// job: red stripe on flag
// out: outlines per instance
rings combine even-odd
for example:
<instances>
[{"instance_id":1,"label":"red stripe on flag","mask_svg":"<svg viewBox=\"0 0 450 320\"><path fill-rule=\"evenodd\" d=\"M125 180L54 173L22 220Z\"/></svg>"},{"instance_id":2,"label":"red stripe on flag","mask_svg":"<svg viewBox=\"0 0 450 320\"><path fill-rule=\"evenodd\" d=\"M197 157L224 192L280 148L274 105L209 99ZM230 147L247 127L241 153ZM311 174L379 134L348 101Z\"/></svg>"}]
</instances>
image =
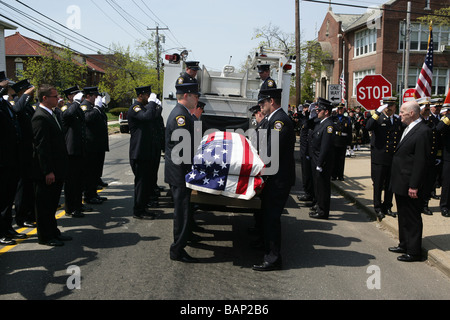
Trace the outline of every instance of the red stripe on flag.
<instances>
[{"instance_id":1,"label":"red stripe on flag","mask_svg":"<svg viewBox=\"0 0 450 320\"><path fill-rule=\"evenodd\" d=\"M241 143L242 141L243 151L243 156L239 180L238 179L238 184L236 188L236 193L239 194L246 194L247 192L250 175L252 169L253 163L253 155L250 151L250 147L247 140L241 135L240 134Z\"/></svg>"}]
</instances>

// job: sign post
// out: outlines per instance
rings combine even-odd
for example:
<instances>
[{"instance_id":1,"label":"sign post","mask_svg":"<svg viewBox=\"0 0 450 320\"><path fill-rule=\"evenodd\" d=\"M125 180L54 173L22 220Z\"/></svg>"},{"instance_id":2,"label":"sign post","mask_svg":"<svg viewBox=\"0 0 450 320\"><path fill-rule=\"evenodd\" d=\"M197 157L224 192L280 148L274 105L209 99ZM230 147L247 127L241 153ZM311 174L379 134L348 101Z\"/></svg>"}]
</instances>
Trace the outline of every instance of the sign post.
<instances>
[{"instance_id":1,"label":"sign post","mask_svg":"<svg viewBox=\"0 0 450 320\"><path fill-rule=\"evenodd\" d=\"M381 104L381 100L385 97L392 96L392 84L381 75L367 75L357 84L356 89L356 98L359 103L367 110L374 110L378 108Z\"/></svg>"}]
</instances>

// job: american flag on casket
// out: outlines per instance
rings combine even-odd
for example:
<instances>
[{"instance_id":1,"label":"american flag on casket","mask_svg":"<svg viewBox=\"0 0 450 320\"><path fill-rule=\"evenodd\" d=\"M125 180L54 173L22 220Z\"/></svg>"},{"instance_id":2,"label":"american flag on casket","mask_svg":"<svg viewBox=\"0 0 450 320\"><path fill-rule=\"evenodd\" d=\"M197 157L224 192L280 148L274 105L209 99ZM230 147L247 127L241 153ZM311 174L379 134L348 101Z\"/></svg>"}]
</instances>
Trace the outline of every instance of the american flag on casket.
<instances>
[{"instance_id":1,"label":"american flag on casket","mask_svg":"<svg viewBox=\"0 0 450 320\"><path fill-rule=\"evenodd\" d=\"M186 186L191 189L211 194L220 195L235 198L248 200L254 197L258 189L262 189L263 185L263 180L261 177L261 172L265 165L255 149L246 137L238 133L218 131L203 137L194 157L192 171L185 176Z\"/></svg>"}]
</instances>

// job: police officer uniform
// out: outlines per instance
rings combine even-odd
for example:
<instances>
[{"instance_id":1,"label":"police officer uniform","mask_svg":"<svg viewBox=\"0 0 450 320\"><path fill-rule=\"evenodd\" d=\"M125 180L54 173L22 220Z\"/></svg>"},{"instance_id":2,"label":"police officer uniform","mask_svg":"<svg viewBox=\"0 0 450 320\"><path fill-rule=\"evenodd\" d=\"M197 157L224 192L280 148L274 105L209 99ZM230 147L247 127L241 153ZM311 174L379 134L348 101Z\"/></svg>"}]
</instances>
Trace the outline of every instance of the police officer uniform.
<instances>
[{"instance_id":1,"label":"police officer uniform","mask_svg":"<svg viewBox=\"0 0 450 320\"><path fill-rule=\"evenodd\" d=\"M190 200L191 190L186 187L185 175L189 173L193 162L194 151L194 120L190 111L185 106L178 102L170 114L166 123L165 142L166 146L165 151L165 182L169 184L173 198L174 204L174 211L173 230L174 240L170 247L170 259L185 262L197 262L198 260L189 256L184 249L191 234L192 211L190 207ZM171 152L181 143L187 144L184 138L177 141L172 141L172 135L179 130L185 130L180 132L190 135L190 145L185 145L181 156L180 152ZM177 94L184 94L186 93L199 94L198 83L184 83L176 85ZM190 158L185 161L177 157L183 157Z\"/></svg>"},{"instance_id":2,"label":"police officer uniform","mask_svg":"<svg viewBox=\"0 0 450 320\"><path fill-rule=\"evenodd\" d=\"M403 131L403 126L399 117L395 114L388 118L384 112L374 111L366 123L366 129L372 132L370 145L371 147L371 176L373 183L373 193L374 209L377 216L380 220L387 214L395 217L396 215L391 211L393 195L389 185L392 161L395 149L400 141ZM396 105L397 97L384 97L383 103ZM384 195L383 202L381 196L384 189Z\"/></svg>"},{"instance_id":3,"label":"police officer uniform","mask_svg":"<svg viewBox=\"0 0 450 320\"><path fill-rule=\"evenodd\" d=\"M314 201L314 196L313 198L314 193L312 177L311 159L308 153L308 140L313 128L314 124L314 118L310 117L310 112L309 110L310 104L305 104L302 108L308 108L308 110L304 112L303 111L299 112L300 140L300 157L302 172L302 181L304 194L297 197L301 201Z\"/></svg>"},{"instance_id":4,"label":"police officer uniform","mask_svg":"<svg viewBox=\"0 0 450 320\"><path fill-rule=\"evenodd\" d=\"M316 204L316 210L310 213L310 217L318 219L328 219L330 209L331 187L330 179L333 166L334 152L334 143L335 133L334 124L331 117L327 116L326 118L320 119L318 118L311 136L310 145L310 152L313 174L313 181ZM318 112L321 110L327 110L331 115L332 105L328 100L319 97L316 108Z\"/></svg>"},{"instance_id":5,"label":"police officer uniform","mask_svg":"<svg viewBox=\"0 0 450 320\"><path fill-rule=\"evenodd\" d=\"M442 143L443 145L442 136L439 134L434 137L436 138L435 145L436 158L437 162L436 167L436 177L431 193L431 197L434 199L439 199L439 196L436 195L436 189L442 185L442 172L443 168L442 157ZM434 125L437 126L442 117L441 116L440 112L444 102L443 98L434 98L430 100L430 107L435 107L436 114L430 115L430 120L433 121Z\"/></svg>"},{"instance_id":6,"label":"police officer uniform","mask_svg":"<svg viewBox=\"0 0 450 320\"><path fill-rule=\"evenodd\" d=\"M442 216L446 217L450 217L450 153L450 118L448 114L446 116L442 117L436 128L438 132L442 135L442 146L443 150L442 155L442 185L440 203L440 207Z\"/></svg>"},{"instance_id":7,"label":"police officer uniform","mask_svg":"<svg viewBox=\"0 0 450 320\"><path fill-rule=\"evenodd\" d=\"M36 218L35 215L35 199L33 187L32 170L33 148L33 133L31 124L31 120L35 112L32 105L33 97L24 92L33 87L28 80L22 80L11 86L17 95L12 104L12 109L16 112L18 121L20 126L22 140L20 150L20 177L14 202L15 212L15 220L18 226L25 227L34 227Z\"/></svg>"},{"instance_id":8,"label":"police officer uniform","mask_svg":"<svg viewBox=\"0 0 450 320\"><path fill-rule=\"evenodd\" d=\"M105 154L109 149L109 139L107 117L103 109L103 107L95 106L86 99L81 104L81 109L85 112L86 128L87 152L85 168L86 178L86 184L84 197L86 202L94 204L102 203L107 198L101 197L97 194L97 187L102 175L105 156ZM83 89L84 95L99 95L98 88L96 87L87 87Z\"/></svg>"},{"instance_id":9,"label":"police officer uniform","mask_svg":"<svg viewBox=\"0 0 450 320\"><path fill-rule=\"evenodd\" d=\"M332 180L344 180L345 156L346 156L347 146L350 146L352 141L352 126L350 118L342 114L337 113L339 114L332 116L335 132L334 144L335 152L335 161L332 172L331 177ZM344 105L340 104L338 107L338 111L344 108Z\"/></svg>"},{"instance_id":10,"label":"police officer uniform","mask_svg":"<svg viewBox=\"0 0 450 320\"><path fill-rule=\"evenodd\" d=\"M80 102L76 101L66 105L62 108L62 124L65 135L65 139L68 156L68 170L64 186L65 204L66 215L74 217L83 217L82 208L83 207L82 200L83 187L84 165L86 161L87 150L86 125L85 115L80 106ZM82 91L76 86L63 90L66 97Z\"/></svg>"},{"instance_id":11,"label":"police officer uniform","mask_svg":"<svg viewBox=\"0 0 450 320\"><path fill-rule=\"evenodd\" d=\"M19 178L19 161L21 137L21 132L17 116L9 102L2 97L8 93L8 86L0 87L0 176L1 174L0 184L0 244L7 245L11 245L16 244L9 231L11 227L12 217L12 208ZM0 82L7 80L5 73L1 70L0 75Z\"/></svg>"},{"instance_id":12,"label":"police officer uniform","mask_svg":"<svg viewBox=\"0 0 450 320\"><path fill-rule=\"evenodd\" d=\"M160 143L156 138L154 132L157 125L157 120L161 113L161 107L154 101L141 102L135 101L128 110L128 122L130 130L130 144L129 153L130 165L135 176L134 185L134 201L133 214L135 218L142 219L155 219L154 213L147 213L145 209L155 184L153 171L155 166L155 161L159 162L161 150ZM151 86L143 86L135 89L137 95L146 94L151 95Z\"/></svg>"},{"instance_id":13,"label":"police officer uniform","mask_svg":"<svg viewBox=\"0 0 450 320\"><path fill-rule=\"evenodd\" d=\"M254 265L253 269L257 271L267 271L280 269L282 264L281 249L281 215L283 211L292 186L295 185L295 164L294 155L295 135L293 122L283 109L280 107L267 116L267 155L273 158L272 153L278 149L279 155L278 171L275 174L265 177L265 184L261 194L261 207L263 223L264 251L265 249L264 260L261 265ZM270 99L281 99L282 89L266 89L261 91L261 100ZM278 132L279 139L275 143L278 145L272 145L272 140L271 136L274 132Z\"/></svg>"},{"instance_id":14,"label":"police officer uniform","mask_svg":"<svg viewBox=\"0 0 450 320\"><path fill-rule=\"evenodd\" d=\"M260 93L261 91L261 90L276 89L277 87L275 80L271 79L270 75L266 78L261 80L263 81L260 87ZM258 73L262 74L261 73L266 71L270 71L270 64L261 64L257 66L258 70ZM261 98L261 92L258 96L258 100L262 99Z\"/></svg>"},{"instance_id":15,"label":"police officer uniform","mask_svg":"<svg viewBox=\"0 0 450 320\"><path fill-rule=\"evenodd\" d=\"M181 73L180 77L177 78L176 85L178 84L179 85L185 83L196 83L198 82L196 78L191 76L190 74L185 71L186 72ZM186 69L190 69L198 71L199 70L201 70L199 66L199 62L197 61L187 61L186 63L185 61L186 67Z\"/></svg>"}]
</instances>

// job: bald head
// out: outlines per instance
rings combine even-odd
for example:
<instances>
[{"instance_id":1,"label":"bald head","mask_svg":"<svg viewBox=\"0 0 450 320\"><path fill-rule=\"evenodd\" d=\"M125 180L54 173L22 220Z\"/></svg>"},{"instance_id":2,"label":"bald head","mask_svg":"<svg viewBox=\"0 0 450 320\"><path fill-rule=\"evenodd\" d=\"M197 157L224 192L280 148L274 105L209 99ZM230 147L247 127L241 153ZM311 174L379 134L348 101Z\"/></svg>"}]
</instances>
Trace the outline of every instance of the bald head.
<instances>
[{"instance_id":1,"label":"bald head","mask_svg":"<svg viewBox=\"0 0 450 320\"><path fill-rule=\"evenodd\" d=\"M400 115L402 123L408 125L419 118L420 116L420 108L419 104L415 101L408 101L403 104L400 109Z\"/></svg>"}]
</instances>

